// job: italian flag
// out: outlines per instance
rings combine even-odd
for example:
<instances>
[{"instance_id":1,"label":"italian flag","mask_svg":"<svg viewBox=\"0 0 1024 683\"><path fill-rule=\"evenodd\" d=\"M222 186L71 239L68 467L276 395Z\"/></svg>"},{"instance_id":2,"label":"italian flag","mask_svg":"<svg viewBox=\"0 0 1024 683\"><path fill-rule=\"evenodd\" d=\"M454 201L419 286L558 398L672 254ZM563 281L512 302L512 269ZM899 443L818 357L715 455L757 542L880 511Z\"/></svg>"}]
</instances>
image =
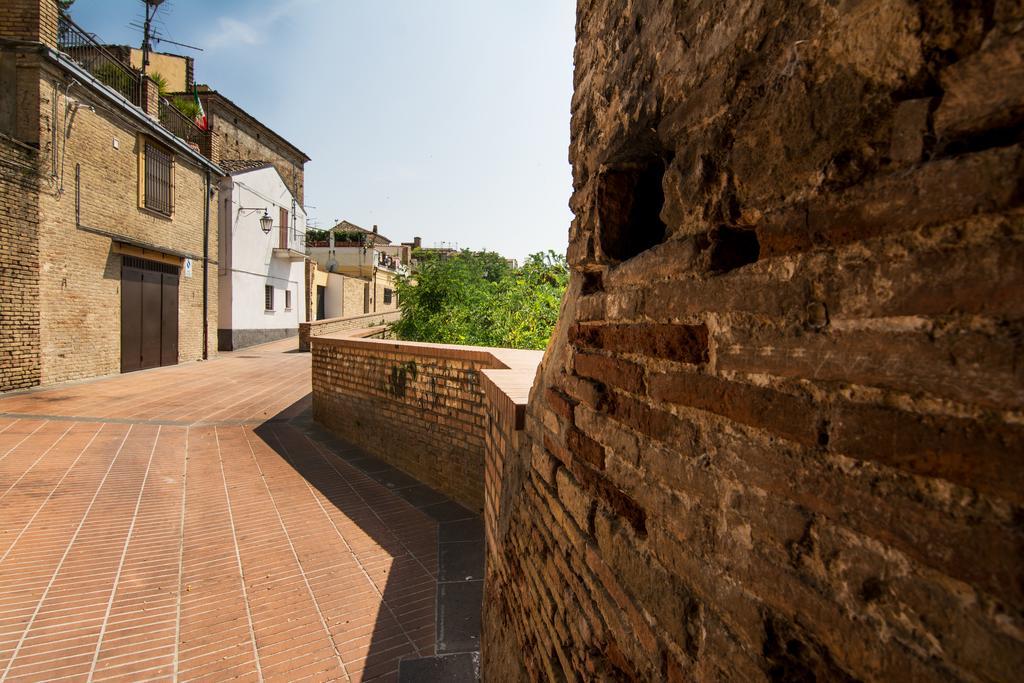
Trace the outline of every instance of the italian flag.
<instances>
[{"instance_id":1,"label":"italian flag","mask_svg":"<svg viewBox=\"0 0 1024 683\"><path fill-rule=\"evenodd\" d=\"M206 114L204 109L198 96L198 90L194 88L194 102L196 106L197 112L195 120L196 125L202 130L208 130L208 123Z\"/></svg>"}]
</instances>

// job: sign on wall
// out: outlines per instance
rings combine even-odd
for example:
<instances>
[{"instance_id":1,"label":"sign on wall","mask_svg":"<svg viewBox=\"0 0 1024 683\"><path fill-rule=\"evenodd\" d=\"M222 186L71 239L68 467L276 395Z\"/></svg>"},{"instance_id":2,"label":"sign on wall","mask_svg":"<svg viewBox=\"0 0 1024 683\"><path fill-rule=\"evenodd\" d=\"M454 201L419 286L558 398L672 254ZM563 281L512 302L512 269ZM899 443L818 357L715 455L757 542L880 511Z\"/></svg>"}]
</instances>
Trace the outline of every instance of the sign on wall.
<instances>
[{"instance_id":1,"label":"sign on wall","mask_svg":"<svg viewBox=\"0 0 1024 683\"><path fill-rule=\"evenodd\" d=\"M183 269L184 273L184 277L188 278L192 278L193 267L193 263L191 258L185 258L184 261L184 267Z\"/></svg>"}]
</instances>

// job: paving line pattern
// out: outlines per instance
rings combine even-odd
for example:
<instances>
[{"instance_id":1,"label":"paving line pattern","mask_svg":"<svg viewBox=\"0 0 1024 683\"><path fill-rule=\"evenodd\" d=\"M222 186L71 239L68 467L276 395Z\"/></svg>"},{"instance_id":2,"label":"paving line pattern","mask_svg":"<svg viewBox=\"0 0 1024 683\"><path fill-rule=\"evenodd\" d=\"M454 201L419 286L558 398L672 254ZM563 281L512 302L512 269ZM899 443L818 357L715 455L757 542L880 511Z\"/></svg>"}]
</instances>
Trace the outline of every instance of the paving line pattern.
<instances>
[{"instance_id":1,"label":"paving line pattern","mask_svg":"<svg viewBox=\"0 0 1024 683\"><path fill-rule=\"evenodd\" d=\"M396 680L399 659L434 655L437 523L288 423L308 394L308 355L282 353L283 345L209 363L203 378L195 364L0 398L0 681L235 681ZM162 386L163 399L151 393Z\"/></svg>"}]
</instances>

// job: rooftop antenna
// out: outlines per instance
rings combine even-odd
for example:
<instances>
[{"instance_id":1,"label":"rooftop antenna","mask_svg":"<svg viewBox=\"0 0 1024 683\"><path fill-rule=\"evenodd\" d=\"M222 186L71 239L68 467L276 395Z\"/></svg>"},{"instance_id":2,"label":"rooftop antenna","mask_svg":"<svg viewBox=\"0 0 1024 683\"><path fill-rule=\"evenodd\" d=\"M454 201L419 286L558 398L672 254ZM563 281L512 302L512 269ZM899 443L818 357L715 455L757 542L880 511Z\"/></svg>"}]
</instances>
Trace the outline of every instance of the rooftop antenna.
<instances>
[{"instance_id":1,"label":"rooftop antenna","mask_svg":"<svg viewBox=\"0 0 1024 683\"><path fill-rule=\"evenodd\" d=\"M143 29L143 35L142 50L143 54L142 65L142 72L146 74L149 63L149 53L151 52L152 22L156 14L159 7L165 0L143 0L145 8L145 19Z\"/></svg>"}]
</instances>

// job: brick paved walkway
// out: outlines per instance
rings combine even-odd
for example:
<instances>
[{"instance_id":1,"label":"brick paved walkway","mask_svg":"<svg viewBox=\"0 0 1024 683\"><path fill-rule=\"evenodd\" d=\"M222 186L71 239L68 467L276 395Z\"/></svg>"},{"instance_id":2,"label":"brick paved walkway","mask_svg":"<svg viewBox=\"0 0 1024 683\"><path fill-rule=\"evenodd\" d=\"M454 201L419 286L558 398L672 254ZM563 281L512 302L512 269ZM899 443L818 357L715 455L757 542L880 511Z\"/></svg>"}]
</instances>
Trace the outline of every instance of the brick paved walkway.
<instances>
[{"instance_id":1,"label":"brick paved walkway","mask_svg":"<svg viewBox=\"0 0 1024 683\"><path fill-rule=\"evenodd\" d=\"M296 343L292 340L205 362L0 398L0 680L393 680L401 658L434 655L438 525L434 518L400 498L330 446L284 418L300 415L309 386L309 354L284 353Z\"/></svg>"}]
</instances>

